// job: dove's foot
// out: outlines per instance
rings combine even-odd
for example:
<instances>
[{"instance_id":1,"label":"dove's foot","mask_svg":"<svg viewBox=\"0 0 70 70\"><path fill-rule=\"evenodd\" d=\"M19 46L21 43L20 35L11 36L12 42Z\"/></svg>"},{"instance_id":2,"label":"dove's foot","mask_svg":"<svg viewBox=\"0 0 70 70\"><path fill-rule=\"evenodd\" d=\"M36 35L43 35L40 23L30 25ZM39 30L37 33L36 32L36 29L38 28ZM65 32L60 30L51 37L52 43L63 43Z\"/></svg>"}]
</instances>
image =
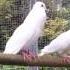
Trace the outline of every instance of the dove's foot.
<instances>
[{"instance_id":1,"label":"dove's foot","mask_svg":"<svg viewBox=\"0 0 70 70\"><path fill-rule=\"evenodd\" d=\"M24 51L20 51L20 54L23 56L24 60L29 61L31 61L35 59L36 58L38 57L31 52L27 50L22 50Z\"/></svg>"},{"instance_id":2,"label":"dove's foot","mask_svg":"<svg viewBox=\"0 0 70 70\"><path fill-rule=\"evenodd\" d=\"M66 63L70 63L70 56L64 56L63 59L64 64L66 61Z\"/></svg>"}]
</instances>

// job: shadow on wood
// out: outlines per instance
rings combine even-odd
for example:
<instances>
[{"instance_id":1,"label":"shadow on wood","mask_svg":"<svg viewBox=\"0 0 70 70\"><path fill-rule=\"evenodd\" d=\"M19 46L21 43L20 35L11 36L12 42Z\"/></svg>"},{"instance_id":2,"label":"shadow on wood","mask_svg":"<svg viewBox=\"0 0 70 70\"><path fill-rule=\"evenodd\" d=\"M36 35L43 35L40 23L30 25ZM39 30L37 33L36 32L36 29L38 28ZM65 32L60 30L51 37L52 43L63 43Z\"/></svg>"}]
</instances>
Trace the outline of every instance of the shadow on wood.
<instances>
[{"instance_id":1,"label":"shadow on wood","mask_svg":"<svg viewBox=\"0 0 70 70\"><path fill-rule=\"evenodd\" d=\"M70 59L69 62L65 61L64 62L64 58L56 56L45 55L42 57L36 58L31 61L26 60L25 61L21 55L16 55L8 54L4 54L0 53L0 64L9 65L17 65L30 66L44 66L57 67L65 67L63 66L69 67L70 65Z\"/></svg>"}]
</instances>

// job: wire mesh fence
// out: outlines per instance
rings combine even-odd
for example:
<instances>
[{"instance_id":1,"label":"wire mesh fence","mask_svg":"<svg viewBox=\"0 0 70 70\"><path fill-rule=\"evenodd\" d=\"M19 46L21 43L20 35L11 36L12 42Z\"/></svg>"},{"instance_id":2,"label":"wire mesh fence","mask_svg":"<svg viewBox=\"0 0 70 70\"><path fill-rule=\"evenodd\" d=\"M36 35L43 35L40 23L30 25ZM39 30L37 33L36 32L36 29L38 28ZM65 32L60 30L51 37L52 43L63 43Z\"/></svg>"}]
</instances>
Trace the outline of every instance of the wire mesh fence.
<instances>
[{"instance_id":1,"label":"wire mesh fence","mask_svg":"<svg viewBox=\"0 0 70 70\"><path fill-rule=\"evenodd\" d=\"M29 6L28 3L29 5L28 1L20 0L11 0L13 1L7 0L9 1L5 0L7 4L8 2L9 6L5 6L5 4L3 4L1 12L0 16L1 14L0 25L0 36L1 34L0 39L0 47L1 49L0 50L4 49L4 47L7 41L12 34L13 32L16 28L17 27L22 23L28 13L29 10ZM4 6L4 7L3 8L3 6Z\"/></svg>"},{"instance_id":2,"label":"wire mesh fence","mask_svg":"<svg viewBox=\"0 0 70 70\"><path fill-rule=\"evenodd\" d=\"M28 13L31 9L33 5L33 3L34 3L38 0L2 0L4 1L0 0L0 51L4 51L6 43L14 31L24 20ZM49 32L45 30L43 31L45 32L44 35L39 38L38 43L39 49L43 48L45 45L46 45L53 39L58 35L64 31L69 29L70 23L69 25L70 20L69 22L70 16L70 1L68 0L50 0L52 1L48 0L50 1L46 0L41 0L43 1L47 4L45 5L48 5L50 9L50 14L49 16L53 23L54 25L49 25L47 26L46 24L45 28L46 30L46 27L50 28L50 30ZM23 66L8 66L0 65L0 70L24 70L27 69ZM57 68L43 67L39 67L40 70L69 70L69 68L64 68L66 67L61 68ZM60 32L58 29L60 28L58 27L57 28L54 26L58 26L57 25L55 24L54 23L56 23L57 21L59 27L60 26L59 22L60 23L62 23L65 22L64 23L60 29ZM55 31L53 34L53 30L51 33L51 31L54 27L54 30L56 28L57 30L58 31L59 31L59 33ZM66 25L65 23L66 23L65 21L68 21ZM48 21L48 23L51 23L51 22ZM60 19L57 19L60 18L61 18L61 22ZM56 8L56 5L58 6ZM49 27L52 26L52 28ZM59 5L60 5L60 8L59 6ZM58 18L56 18L57 16ZM55 20L56 22L54 22ZM55 2L55 5L54 4ZM60 4L58 5L57 4ZM50 38L51 37L53 38Z\"/></svg>"}]
</instances>

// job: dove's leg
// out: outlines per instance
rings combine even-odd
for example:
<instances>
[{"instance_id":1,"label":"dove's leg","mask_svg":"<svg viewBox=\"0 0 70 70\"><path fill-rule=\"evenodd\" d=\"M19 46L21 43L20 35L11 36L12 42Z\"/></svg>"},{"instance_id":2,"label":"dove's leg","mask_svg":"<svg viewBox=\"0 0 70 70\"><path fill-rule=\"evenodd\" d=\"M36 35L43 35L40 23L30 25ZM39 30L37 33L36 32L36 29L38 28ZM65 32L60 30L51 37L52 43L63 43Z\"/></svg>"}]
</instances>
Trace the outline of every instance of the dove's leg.
<instances>
[{"instance_id":1,"label":"dove's leg","mask_svg":"<svg viewBox=\"0 0 70 70\"><path fill-rule=\"evenodd\" d=\"M64 54L60 57L63 57L63 62L70 62L70 56L65 54Z\"/></svg>"},{"instance_id":2,"label":"dove's leg","mask_svg":"<svg viewBox=\"0 0 70 70\"><path fill-rule=\"evenodd\" d=\"M70 62L70 56L67 56L69 55L62 53L64 52L61 52L57 54L58 56L63 58L62 63L65 62L63 63Z\"/></svg>"},{"instance_id":3,"label":"dove's leg","mask_svg":"<svg viewBox=\"0 0 70 70\"><path fill-rule=\"evenodd\" d=\"M68 50L64 50L66 51L59 51L58 54L58 56L63 58L63 62L70 62L70 54L69 54L65 52L67 51L68 52L70 53L70 51Z\"/></svg>"},{"instance_id":4,"label":"dove's leg","mask_svg":"<svg viewBox=\"0 0 70 70\"><path fill-rule=\"evenodd\" d=\"M19 54L23 56L24 60L28 60L29 61L34 60L37 56L33 54L30 50L24 50L26 49L22 50L21 50Z\"/></svg>"}]
</instances>

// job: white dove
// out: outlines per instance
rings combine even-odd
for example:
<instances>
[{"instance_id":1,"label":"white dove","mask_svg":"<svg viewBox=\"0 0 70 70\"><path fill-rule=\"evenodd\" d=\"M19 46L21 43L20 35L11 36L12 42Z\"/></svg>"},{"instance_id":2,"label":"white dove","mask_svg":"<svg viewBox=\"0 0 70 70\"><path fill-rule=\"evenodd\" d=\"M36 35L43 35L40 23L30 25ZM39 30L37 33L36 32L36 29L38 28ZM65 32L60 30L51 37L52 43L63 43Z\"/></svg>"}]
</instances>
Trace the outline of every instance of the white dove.
<instances>
[{"instance_id":1,"label":"white dove","mask_svg":"<svg viewBox=\"0 0 70 70\"><path fill-rule=\"evenodd\" d=\"M59 56L65 57L64 59L68 58L70 60L70 56L68 56L70 54L69 52L70 51L70 30L67 31L61 34L59 36L50 42L51 43L44 47L43 49L41 49L40 53L38 54L38 56L42 56L46 54L54 54L54 53L57 53ZM68 57L69 57L69 58Z\"/></svg>"},{"instance_id":2,"label":"white dove","mask_svg":"<svg viewBox=\"0 0 70 70\"><path fill-rule=\"evenodd\" d=\"M15 30L13 34L10 38L6 44L5 51L4 49L4 54L16 54L20 52L22 50L23 50L23 54L27 55L25 56L28 57L28 58L33 55L32 54L30 51L30 48L34 42L35 43L37 41L41 33L44 26L44 24L46 20L47 16L46 15L46 7L44 3L39 1L37 2L36 2L32 9L22 24Z\"/></svg>"}]
</instances>

